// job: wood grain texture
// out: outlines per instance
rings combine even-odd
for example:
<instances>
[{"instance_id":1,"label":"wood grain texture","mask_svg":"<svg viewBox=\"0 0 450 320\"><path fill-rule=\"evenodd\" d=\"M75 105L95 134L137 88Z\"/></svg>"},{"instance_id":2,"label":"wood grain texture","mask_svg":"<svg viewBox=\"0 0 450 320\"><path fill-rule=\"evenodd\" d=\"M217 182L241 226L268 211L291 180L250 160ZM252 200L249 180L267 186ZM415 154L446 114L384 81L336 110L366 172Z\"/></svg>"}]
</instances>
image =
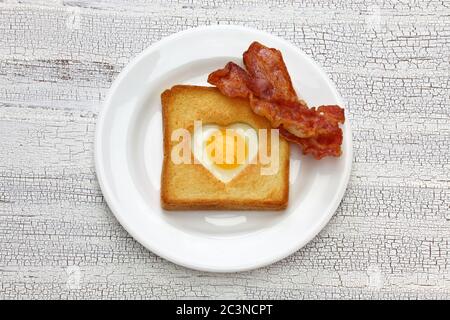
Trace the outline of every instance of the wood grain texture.
<instances>
[{"instance_id":1,"label":"wood grain texture","mask_svg":"<svg viewBox=\"0 0 450 320\"><path fill-rule=\"evenodd\" d=\"M14 299L33 298L285 298L450 298L450 20L450 4L441 0L408 1L318 1L256 0L84 1L8 1L0 3L0 298ZM97 183L93 161L93 140L96 118L108 88L126 63L146 47L165 36L190 27L207 24L238 24L255 27L286 38L317 60L332 78L346 102L347 113L352 122L354 143L354 168L346 195L331 222L312 242L295 254L269 267L237 274L210 274L189 270L170 263L147 251L127 234L110 213Z\"/></svg>"}]
</instances>

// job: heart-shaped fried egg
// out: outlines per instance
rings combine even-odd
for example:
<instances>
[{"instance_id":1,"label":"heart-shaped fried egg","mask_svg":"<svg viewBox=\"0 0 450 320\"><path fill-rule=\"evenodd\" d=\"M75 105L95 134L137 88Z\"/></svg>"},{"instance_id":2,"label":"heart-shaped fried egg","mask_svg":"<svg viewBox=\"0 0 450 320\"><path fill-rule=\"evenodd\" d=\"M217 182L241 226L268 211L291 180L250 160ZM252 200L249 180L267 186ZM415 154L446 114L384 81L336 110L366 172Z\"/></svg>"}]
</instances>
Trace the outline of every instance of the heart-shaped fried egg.
<instances>
[{"instance_id":1,"label":"heart-shaped fried egg","mask_svg":"<svg viewBox=\"0 0 450 320\"><path fill-rule=\"evenodd\" d=\"M236 177L248 164L254 160L258 152L258 138L256 130L247 124L243 123L235 123L226 127L221 127L214 124L209 124L197 127L194 131L192 148L195 159L200 163L218 179L223 182L227 183Z\"/></svg>"}]
</instances>

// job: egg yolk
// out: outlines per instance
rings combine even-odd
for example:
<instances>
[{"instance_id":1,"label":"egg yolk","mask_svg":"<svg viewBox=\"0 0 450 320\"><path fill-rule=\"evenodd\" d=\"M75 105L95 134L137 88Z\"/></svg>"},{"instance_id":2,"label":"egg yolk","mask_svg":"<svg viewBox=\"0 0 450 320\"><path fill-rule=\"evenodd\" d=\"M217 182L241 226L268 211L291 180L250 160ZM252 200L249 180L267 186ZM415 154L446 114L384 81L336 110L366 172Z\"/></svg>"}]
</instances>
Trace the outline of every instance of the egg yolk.
<instances>
[{"instance_id":1,"label":"egg yolk","mask_svg":"<svg viewBox=\"0 0 450 320\"><path fill-rule=\"evenodd\" d=\"M247 158L248 152L248 145L246 139L236 132L236 131L228 129L228 130L223 129L213 133L206 142L206 152L208 156L217 167L228 170L235 169L244 163Z\"/></svg>"}]
</instances>

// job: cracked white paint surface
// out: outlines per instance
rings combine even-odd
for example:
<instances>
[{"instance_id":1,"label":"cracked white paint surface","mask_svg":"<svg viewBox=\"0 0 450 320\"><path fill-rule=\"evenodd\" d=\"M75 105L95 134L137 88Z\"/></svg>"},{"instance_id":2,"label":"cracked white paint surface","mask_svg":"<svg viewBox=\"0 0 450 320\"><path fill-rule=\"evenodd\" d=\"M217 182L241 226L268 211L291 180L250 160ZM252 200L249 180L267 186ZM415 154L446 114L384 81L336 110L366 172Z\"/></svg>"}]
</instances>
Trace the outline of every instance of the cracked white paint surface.
<instances>
[{"instance_id":1,"label":"cracked white paint surface","mask_svg":"<svg viewBox=\"0 0 450 320\"><path fill-rule=\"evenodd\" d=\"M251 0L89 1L0 1L0 298L450 298L450 27L448 2L437 0L414 1L323 1ZM93 159L93 140L96 118L108 88L126 63L146 47L164 36L196 25L229 23L247 25L271 32L292 42L317 60L332 78L346 102L347 114L352 121L354 140L354 167L348 190L337 212L327 227L307 246L293 255L269 267L239 274L210 274L188 270L165 261L144 249L126 233L109 212L96 180Z\"/></svg>"}]
</instances>

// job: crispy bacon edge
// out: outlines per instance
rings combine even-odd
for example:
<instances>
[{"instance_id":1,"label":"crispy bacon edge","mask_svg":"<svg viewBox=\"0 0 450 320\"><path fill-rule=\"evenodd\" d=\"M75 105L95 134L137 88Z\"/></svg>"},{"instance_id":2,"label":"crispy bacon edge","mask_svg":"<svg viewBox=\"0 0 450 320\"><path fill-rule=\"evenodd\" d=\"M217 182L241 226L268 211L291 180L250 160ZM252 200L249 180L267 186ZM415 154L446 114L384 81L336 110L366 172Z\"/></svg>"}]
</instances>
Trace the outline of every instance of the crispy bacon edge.
<instances>
[{"instance_id":1,"label":"crispy bacon edge","mask_svg":"<svg viewBox=\"0 0 450 320\"><path fill-rule=\"evenodd\" d=\"M208 83L215 85L225 96L232 97L236 97L247 98L250 96L251 92L246 85L249 81L249 77L246 71L236 64L232 62L228 62L224 68L215 71L211 73L208 77Z\"/></svg>"}]
</instances>

